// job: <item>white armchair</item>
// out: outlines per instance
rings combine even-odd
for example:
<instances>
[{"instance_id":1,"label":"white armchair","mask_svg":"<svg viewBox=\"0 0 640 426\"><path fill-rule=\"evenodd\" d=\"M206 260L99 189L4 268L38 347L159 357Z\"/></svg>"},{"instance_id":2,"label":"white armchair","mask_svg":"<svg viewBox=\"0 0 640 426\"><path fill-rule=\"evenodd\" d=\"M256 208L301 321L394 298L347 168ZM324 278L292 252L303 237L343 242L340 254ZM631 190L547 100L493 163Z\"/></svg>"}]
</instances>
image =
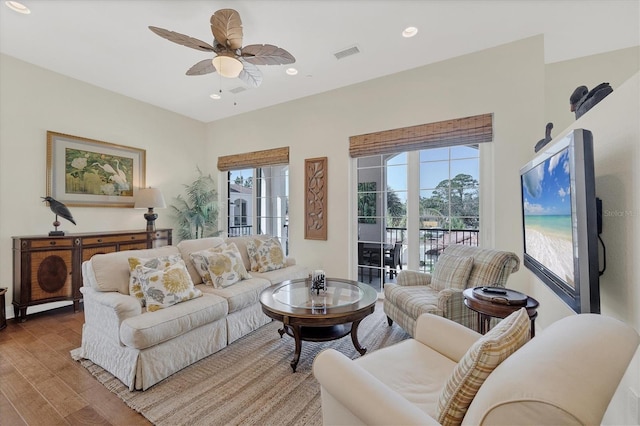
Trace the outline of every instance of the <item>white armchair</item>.
<instances>
[{"instance_id":1,"label":"white armchair","mask_svg":"<svg viewBox=\"0 0 640 426\"><path fill-rule=\"evenodd\" d=\"M436 263L433 274L405 270L398 273L397 284L389 283L385 284L384 291L385 297L383 307L390 327L394 321L413 337L417 319L421 314L429 313L445 317L474 330L478 330L477 315L465 306L462 292L467 288L479 286L496 286L505 287L509 275L519 269L520 261L515 253L463 245L450 245L443 252Z\"/></svg>"},{"instance_id":2,"label":"white armchair","mask_svg":"<svg viewBox=\"0 0 640 426\"><path fill-rule=\"evenodd\" d=\"M564 318L551 325L499 363L478 386L477 393L463 393L464 398L471 398L465 411L455 413L464 425L483 425L600 424L610 401L634 354L640 340L637 332L631 327L613 318L594 314L581 314ZM418 319L414 338L372 352L353 360L332 349L321 352L314 361L313 372L321 387L323 425L436 425L438 418L450 419L448 411L442 418L442 409L438 407L456 368L463 365L471 352L487 343L477 341L487 337L439 316L424 314ZM497 340L496 350L500 350L513 339L512 335ZM528 336L528 317L524 314L524 334Z\"/></svg>"}]
</instances>

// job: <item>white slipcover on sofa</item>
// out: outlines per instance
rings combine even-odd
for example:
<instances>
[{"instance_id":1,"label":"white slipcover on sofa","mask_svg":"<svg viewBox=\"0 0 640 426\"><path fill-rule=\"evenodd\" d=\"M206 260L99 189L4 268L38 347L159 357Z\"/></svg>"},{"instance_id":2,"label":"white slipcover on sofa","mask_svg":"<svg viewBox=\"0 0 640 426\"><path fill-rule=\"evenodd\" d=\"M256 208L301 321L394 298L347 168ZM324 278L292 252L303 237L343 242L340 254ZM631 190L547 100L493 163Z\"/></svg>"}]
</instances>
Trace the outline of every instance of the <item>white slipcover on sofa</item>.
<instances>
[{"instance_id":1,"label":"white slipcover on sofa","mask_svg":"<svg viewBox=\"0 0 640 426\"><path fill-rule=\"evenodd\" d=\"M638 346L639 336L633 328L615 319L601 315L581 314L564 318L551 325L499 363L479 386L476 394L462 393L462 398L471 398L461 420L462 425L537 425L600 424L608 405ZM418 319L414 338L367 354L354 361L331 349L321 352L314 361L313 372L321 385L323 424L330 425L437 425L444 393L461 369L455 369L483 336L459 324L434 314L423 314ZM461 424L454 422L444 421L448 424Z\"/></svg>"},{"instance_id":2,"label":"white slipcover on sofa","mask_svg":"<svg viewBox=\"0 0 640 426\"><path fill-rule=\"evenodd\" d=\"M246 246L248 240L256 237L236 237L225 239L215 237L181 242L176 246L168 246L145 250L135 250L95 255L83 264L83 294L85 318L80 355L109 371L131 389L146 389L183 368L221 349L241 337L271 321L261 310L258 296L263 289L288 279L305 278L310 274L308 268L296 264L293 258L285 259L285 268L262 273L250 272L252 277L223 288L206 285L191 261L190 254L226 243L235 243L241 255L245 268L250 271L251 265ZM153 258L178 254L184 261L192 281L204 295L152 312L146 310L135 296L129 295L130 257Z\"/></svg>"}]
</instances>

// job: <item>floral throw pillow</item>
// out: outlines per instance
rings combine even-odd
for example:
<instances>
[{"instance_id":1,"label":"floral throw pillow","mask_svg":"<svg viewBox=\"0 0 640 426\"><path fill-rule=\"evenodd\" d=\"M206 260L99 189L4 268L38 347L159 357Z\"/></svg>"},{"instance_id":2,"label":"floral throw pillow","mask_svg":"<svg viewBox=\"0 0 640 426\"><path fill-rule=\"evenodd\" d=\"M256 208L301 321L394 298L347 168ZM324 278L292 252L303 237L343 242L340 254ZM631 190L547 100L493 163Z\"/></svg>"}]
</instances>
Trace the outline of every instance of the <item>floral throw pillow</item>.
<instances>
[{"instance_id":1,"label":"floral throw pillow","mask_svg":"<svg viewBox=\"0 0 640 426\"><path fill-rule=\"evenodd\" d=\"M251 263L251 271L256 272L266 272L283 268L285 265L284 254L278 238L273 237L266 239L262 239L254 238L247 241L247 250Z\"/></svg>"},{"instance_id":2,"label":"floral throw pillow","mask_svg":"<svg viewBox=\"0 0 640 426\"><path fill-rule=\"evenodd\" d=\"M220 253L228 248L227 244L222 244L217 246L194 252L189 254L190 259L201 277L205 285L213 285L209 269L208 257L212 254L216 253Z\"/></svg>"},{"instance_id":3,"label":"floral throw pillow","mask_svg":"<svg viewBox=\"0 0 640 426\"><path fill-rule=\"evenodd\" d=\"M218 253L211 253L207 258L209 274L211 280L214 287L227 287L241 280L251 278L251 276L246 270L240 253L235 244L231 242L226 249Z\"/></svg>"},{"instance_id":4,"label":"floral throw pillow","mask_svg":"<svg viewBox=\"0 0 640 426\"><path fill-rule=\"evenodd\" d=\"M186 267L184 261L180 261L161 270L149 268L140 265L136 267L138 272L145 297L147 309L150 313L176 304L181 302L202 296L202 292L194 286Z\"/></svg>"},{"instance_id":5,"label":"floral throw pillow","mask_svg":"<svg viewBox=\"0 0 640 426\"><path fill-rule=\"evenodd\" d=\"M128 258L130 274L129 287L129 294L137 299L143 307L145 304L145 299L138 273L136 267L140 265L152 269L163 269L182 260L180 254L173 254L175 255L170 255L153 258L146 258L132 257Z\"/></svg>"}]
</instances>

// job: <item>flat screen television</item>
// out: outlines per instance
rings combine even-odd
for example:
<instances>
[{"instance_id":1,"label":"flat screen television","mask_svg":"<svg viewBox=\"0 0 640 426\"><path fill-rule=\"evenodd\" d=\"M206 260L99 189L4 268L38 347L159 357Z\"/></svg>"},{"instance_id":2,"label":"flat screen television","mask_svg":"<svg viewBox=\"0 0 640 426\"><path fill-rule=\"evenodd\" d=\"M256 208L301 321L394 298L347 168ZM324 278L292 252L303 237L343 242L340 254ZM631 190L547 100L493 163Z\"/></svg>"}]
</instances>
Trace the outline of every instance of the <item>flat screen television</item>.
<instances>
[{"instance_id":1,"label":"flat screen television","mask_svg":"<svg viewBox=\"0 0 640 426\"><path fill-rule=\"evenodd\" d=\"M600 313L598 238L598 211L595 188L593 139L590 131L577 129L542 149L534 159L520 169L523 220L524 246L523 264L577 313Z\"/></svg>"}]
</instances>

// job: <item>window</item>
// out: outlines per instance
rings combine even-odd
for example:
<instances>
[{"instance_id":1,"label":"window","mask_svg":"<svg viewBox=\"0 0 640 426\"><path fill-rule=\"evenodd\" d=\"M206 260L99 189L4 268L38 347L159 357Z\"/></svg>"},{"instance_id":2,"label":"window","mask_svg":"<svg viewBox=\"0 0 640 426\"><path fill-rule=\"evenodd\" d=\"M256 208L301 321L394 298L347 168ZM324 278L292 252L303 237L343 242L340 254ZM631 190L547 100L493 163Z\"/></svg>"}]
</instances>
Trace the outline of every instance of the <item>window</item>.
<instances>
[{"instance_id":1,"label":"window","mask_svg":"<svg viewBox=\"0 0 640 426\"><path fill-rule=\"evenodd\" d=\"M249 168L228 171L227 176L228 236L233 236L259 234L267 234L279 237L284 251L288 255L288 195L289 191L288 178L288 165L270 165L258 168Z\"/></svg>"},{"instance_id":2,"label":"window","mask_svg":"<svg viewBox=\"0 0 640 426\"><path fill-rule=\"evenodd\" d=\"M476 245L479 225L479 152L478 145L447 147L361 157L357 158L358 236L358 280L371 283L379 292L384 282L394 282L399 268L430 271L436 259L446 246L453 243ZM411 239L416 239L417 253L408 254L408 247ZM418 220L409 221L408 217L418 217Z\"/></svg>"}]
</instances>

